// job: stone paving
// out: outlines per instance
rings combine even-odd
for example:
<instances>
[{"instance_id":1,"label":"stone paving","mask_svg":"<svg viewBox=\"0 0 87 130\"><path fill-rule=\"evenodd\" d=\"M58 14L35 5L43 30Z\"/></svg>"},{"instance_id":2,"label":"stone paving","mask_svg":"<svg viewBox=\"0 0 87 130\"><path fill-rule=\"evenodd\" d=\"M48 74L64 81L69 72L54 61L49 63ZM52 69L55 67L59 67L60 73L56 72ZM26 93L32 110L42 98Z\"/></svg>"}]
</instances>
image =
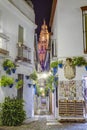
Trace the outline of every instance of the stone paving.
<instances>
[{"instance_id":1,"label":"stone paving","mask_svg":"<svg viewBox=\"0 0 87 130\"><path fill-rule=\"evenodd\" d=\"M87 130L87 122L81 123L68 123L70 122L65 123L61 123L56 120L53 115L49 115L49 113L47 114L47 111L44 110L40 111L39 109L39 115L37 115L33 118L32 118L25 120L26 121L22 124L24 125L12 127L2 126L1 125L0 130ZM45 113L46 115L44 115Z\"/></svg>"},{"instance_id":2,"label":"stone paving","mask_svg":"<svg viewBox=\"0 0 87 130\"><path fill-rule=\"evenodd\" d=\"M61 123L57 122L52 116L43 115L45 116L36 116L34 121L33 119L31 122L27 122L30 120L27 120L26 124L20 126L12 127L5 127L7 126L0 127L0 130L87 130L87 123L86 122L84 123Z\"/></svg>"}]
</instances>

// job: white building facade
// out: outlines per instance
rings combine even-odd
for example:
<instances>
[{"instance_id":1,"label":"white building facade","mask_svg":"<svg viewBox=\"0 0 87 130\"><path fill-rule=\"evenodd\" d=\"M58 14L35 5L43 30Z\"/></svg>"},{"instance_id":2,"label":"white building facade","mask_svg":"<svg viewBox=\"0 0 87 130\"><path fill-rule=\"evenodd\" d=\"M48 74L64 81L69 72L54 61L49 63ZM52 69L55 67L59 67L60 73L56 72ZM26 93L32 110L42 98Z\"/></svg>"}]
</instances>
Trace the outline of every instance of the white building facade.
<instances>
[{"instance_id":1,"label":"white building facade","mask_svg":"<svg viewBox=\"0 0 87 130\"><path fill-rule=\"evenodd\" d=\"M24 105L27 114L27 118L35 116L34 115L34 90L32 81L28 79L27 81L26 76L26 75L30 75L34 70L34 34L36 26L35 23L35 16L33 8L32 8L23 0L11 0L13 1L3 0L5 1L0 0L0 47L3 51L3 49L9 52L9 54L7 55L5 55L0 52L0 78L2 75L6 75L5 71L3 69L2 64L5 59L9 59L16 63L17 67L16 72L17 73L9 75L15 79L19 78L18 77L18 75L20 75L22 76L23 84L23 90L22 95L25 102L25 107ZM6 87L0 87L0 102L4 102L3 101L6 96L15 97L17 96L18 91L15 87L15 84L12 88ZM21 44L25 45L23 47L24 50L22 50L23 54L24 60L19 58L18 60L18 52L19 54L18 46L20 41L18 40L19 30L20 26L22 29L23 39L23 43Z\"/></svg>"},{"instance_id":2,"label":"white building facade","mask_svg":"<svg viewBox=\"0 0 87 130\"><path fill-rule=\"evenodd\" d=\"M56 39L57 53L58 60L63 60L63 63L64 65L62 69L58 67L58 109L57 114L58 112L58 118L61 119L61 118L63 119L67 118L68 119L73 119L84 118L85 116L84 104L83 89L83 83L82 85L83 77L86 76L87 76L87 73L84 66L78 67L76 65L74 72L75 70L75 76L72 78L66 78L66 75L70 75L68 76L72 75L72 72L69 73L70 70L68 69L66 73L65 70L65 66L67 57L68 58L72 59L74 57L84 57L87 61L87 54L84 53L83 38L83 20L82 11L81 7L83 7L87 5L87 1L85 0L58 0L57 2L55 14L52 28L53 36L50 38L55 39ZM80 107L81 106L83 107Z\"/></svg>"}]
</instances>

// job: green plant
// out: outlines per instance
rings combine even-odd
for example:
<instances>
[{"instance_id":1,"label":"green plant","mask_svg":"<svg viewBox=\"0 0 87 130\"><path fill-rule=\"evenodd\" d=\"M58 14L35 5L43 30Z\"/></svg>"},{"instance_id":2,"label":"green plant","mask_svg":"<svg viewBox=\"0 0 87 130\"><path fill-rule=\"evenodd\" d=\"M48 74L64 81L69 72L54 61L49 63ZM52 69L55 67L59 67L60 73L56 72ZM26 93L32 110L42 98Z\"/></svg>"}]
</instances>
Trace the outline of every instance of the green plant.
<instances>
[{"instance_id":1,"label":"green plant","mask_svg":"<svg viewBox=\"0 0 87 130\"><path fill-rule=\"evenodd\" d=\"M81 66L85 65L86 61L84 57L73 57L72 61L72 65L75 66Z\"/></svg>"},{"instance_id":2,"label":"green plant","mask_svg":"<svg viewBox=\"0 0 87 130\"><path fill-rule=\"evenodd\" d=\"M55 76L51 75L47 78L46 83L46 87L50 89L48 90L51 90L52 92L53 88L54 77Z\"/></svg>"},{"instance_id":3,"label":"green plant","mask_svg":"<svg viewBox=\"0 0 87 130\"><path fill-rule=\"evenodd\" d=\"M30 79L35 80L33 81L37 80L37 74L35 70L31 75L30 73Z\"/></svg>"},{"instance_id":4,"label":"green plant","mask_svg":"<svg viewBox=\"0 0 87 130\"><path fill-rule=\"evenodd\" d=\"M21 88L23 84L23 80L18 80L18 82L16 82L16 86L14 86L18 89Z\"/></svg>"},{"instance_id":5,"label":"green plant","mask_svg":"<svg viewBox=\"0 0 87 130\"><path fill-rule=\"evenodd\" d=\"M4 60L3 65L2 63L3 69L7 72L5 73L10 74L12 70L13 74L15 69L16 71L16 66L14 62L9 59L5 59L7 60Z\"/></svg>"},{"instance_id":6,"label":"green plant","mask_svg":"<svg viewBox=\"0 0 87 130\"><path fill-rule=\"evenodd\" d=\"M53 61L55 62L51 62L50 66L51 68L55 68L58 67L58 61Z\"/></svg>"},{"instance_id":7,"label":"green plant","mask_svg":"<svg viewBox=\"0 0 87 130\"><path fill-rule=\"evenodd\" d=\"M38 97L39 96L41 96L41 92L40 87L37 83L36 85L36 89Z\"/></svg>"},{"instance_id":8,"label":"green plant","mask_svg":"<svg viewBox=\"0 0 87 130\"><path fill-rule=\"evenodd\" d=\"M23 105L24 101L23 100L15 98L11 99L10 97L6 97L3 104L2 105L2 110L1 117L2 125L11 126L16 126L21 125L24 120L26 116L26 114L24 110L23 109L24 103Z\"/></svg>"},{"instance_id":9,"label":"green plant","mask_svg":"<svg viewBox=\"0 0 87 130\"><path fill-rule=\"evenodd\" d=\"M1 86L5 86L3 87L9 86L13 84L14 84L14 79L11 77L4 75L1 77L0 83L1 81Z\"/></svg>"},{"instance_id":10,"label":"green plant","mask_svg":"<svg viewBox=\"0 0 87 130\"><path fill-rule=\"evenodd\" d=\"M58 64L63 64L63 60L58 60Z\"/></svg>"},{"instance_id":11,"label":"green plant","mask_svg":"<svg viewBox=\"0 0 87 130\"><path fill-rule=\"evenodd\" d=\"M13 62L9 59L7 59L3 62L2 66L3 64L3 67L14 68L17 66L13 63L15 62Z\"/></svg>"},{"instance_id":12,"label":"green plant","mask_svg":"<svg viewBox=\"0 0 87 130\"><path fill-rule=\"evenodd\" d=\"M87 66L87 62L86 61L84 65Z\"/></svg>"},{"instance_id":13,"label":"green plant","mask_svg":"<svg viewBox=\"0 0 87 130\"><path fill-rule=\"evenodd\" d=\"M1 112L2 108L2 103L0 103L0 127L2 125L1 121L1 117L2 111Z\"/></svg>"}]
</instances>

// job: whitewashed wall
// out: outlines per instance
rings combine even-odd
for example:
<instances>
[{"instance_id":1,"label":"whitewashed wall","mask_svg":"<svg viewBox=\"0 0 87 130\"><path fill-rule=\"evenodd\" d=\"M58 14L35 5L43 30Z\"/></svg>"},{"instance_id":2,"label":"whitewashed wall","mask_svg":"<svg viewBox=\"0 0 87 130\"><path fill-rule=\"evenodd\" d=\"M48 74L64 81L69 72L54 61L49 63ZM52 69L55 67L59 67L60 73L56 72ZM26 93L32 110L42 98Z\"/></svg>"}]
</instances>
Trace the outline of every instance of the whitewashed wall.
<instances>
[{"instance_id":1,"label":"whitewashed wall","mask_svg":"<svg viewBox=\"0 0 87 130\"><path fill-rule=\"evenodd\" d=\"M54 20L52 30L53 34L52 38L56 38L58 54L58 58L61 59L65 60L68 57L79 56L86 56L83 52L83 36L82 19L82 12L80 8L80 7L85 6L87 5L87 0L58 0L57 2L55 16L54 15ZM81 80L82 77L86 72L84 67L78 68L77 66L76 71L76 75L75 79L77 80ZM63 69L59 69L58 72L59 76L59 80L67 80L64 77L64 71Z\"/></svg>"},{"instance_id":2,"label":"whitewashed wall","mask_svg":"<svg viewBox=\"0 0 87 130\"><path fill-rule=\"evenodd\" d=\"M24 15L15 7L7 0L1 1L3 0L0 0L0 30L8 36L9 36L10 39L8 43L7 44L7 49L9 52L9 58L14 61L17 55L17 47L16 45L18 41L18 28L20 24L24 29L24 39L25 43L24 44L28 46L30 49L31 47L31 60L32 64L26 63L20 63L18 68L17 69L16 74L13 74L12 77L17 78L17 74L20 73L25 75L29 75L34 69L34 54L33 56L34 48L34 33L36 26L34 22L33 22L29 19ZM14 87L12 88L0 88L0 102L3 101L4 97L7 96L15 96L17 95L17 91ZM28 92L27 89L29 90L26 85L25 83L24 85L24 89L23 94L24 98L25 102L28 102L28 106L31 106L31 102L28 100L32 100L30 99L25 98L26 96L26 92L27 92L27 96L31 91L32 96L31 96L33 102L33 96L34 95L33 90L29 91ZM3 69L2 71L2 67L0 67L0 76L4 74ZM33 103L32 101L32 110L30 116L33 116ZM33 21L34 21L35 18L34 11L33 12L32 17ZM25 106L26 111L29 111L29 107L26 106L26 103ZM0 59L0 65L3 63L1 62L5 59ZM7 41L3 41L3 45L5 45L5 42ZM28 115L27 117L29 117L29 113ZM30 112L26 112L28 113ZM30 16L31 18L31 15Z\"/></svg>"},{"instance_id":3,"label":"whitewashed wall","mask_svg":"<svg viewBox=\"0 0 87 130\"><path fill-rule=\"evenodd\" d=\"M34 117L34 88L32 84L32 82L29 78L28 81L24 76L24 83L23 94L23 98L25 102L25 107L27 118ZM28 83L29 84L31 84L30 88L29 86Z\"/></svg>"},{"instance_id":4,"label":"whitewashed wall","mask_svg":"<svg viewBox=\"0 0 87 130\"><path fill-rule=\"evenodd\" d=\"M79 56L83 56L87 58L86 56L87 55L83 53L83 36L82 19L82 12L80 7L85 6L87 6L87 0L57 0L56 10L53 23L52 30L53 34L52 38L55 39L56 39L57 45L57 51L58 59L65 61L67 57ZM76 95L75 99L77 100L81 100L83 99L82 92L82 77L83 75L87 75L87 70L86 72L85 67L76 67L76 75L73 81L73 82L77 83L75 84L76 90ZM63 96L60 98L61 93L63 93L66 91L64 90L60 91L60 89L63 87L60 84L61 80L64 83L69 84L69 81L71 81L72 83L72 80L69 80L65 78L64 75L64 68L62 69L58 68L58 84L59 82L58 91L58 99L65 99L69 99L65 97L63 98ZM68 86L67 87L68 89Z\"/></svg>"}]
</instances>

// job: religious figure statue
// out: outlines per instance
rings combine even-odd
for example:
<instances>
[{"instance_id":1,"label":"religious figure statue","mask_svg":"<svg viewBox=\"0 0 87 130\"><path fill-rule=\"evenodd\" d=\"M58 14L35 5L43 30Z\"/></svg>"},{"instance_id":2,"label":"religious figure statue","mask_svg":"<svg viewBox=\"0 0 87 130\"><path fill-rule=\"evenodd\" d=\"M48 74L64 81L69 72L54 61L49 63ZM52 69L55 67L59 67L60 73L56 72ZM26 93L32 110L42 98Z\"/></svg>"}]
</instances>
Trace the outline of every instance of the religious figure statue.
<instances>
[{"instance_id":1,"label":"religious figure statue","mask_svg":"<svg viewBox=\"0 0 87 130\"><path fill-rule=\"evenodd\" d=\"M72 65L72 59L71 58L67 58L64 66L64 74L65 78L70 79L71 79L75 78L76 72L75 66Z\"/></svg>"}]
</instances>

